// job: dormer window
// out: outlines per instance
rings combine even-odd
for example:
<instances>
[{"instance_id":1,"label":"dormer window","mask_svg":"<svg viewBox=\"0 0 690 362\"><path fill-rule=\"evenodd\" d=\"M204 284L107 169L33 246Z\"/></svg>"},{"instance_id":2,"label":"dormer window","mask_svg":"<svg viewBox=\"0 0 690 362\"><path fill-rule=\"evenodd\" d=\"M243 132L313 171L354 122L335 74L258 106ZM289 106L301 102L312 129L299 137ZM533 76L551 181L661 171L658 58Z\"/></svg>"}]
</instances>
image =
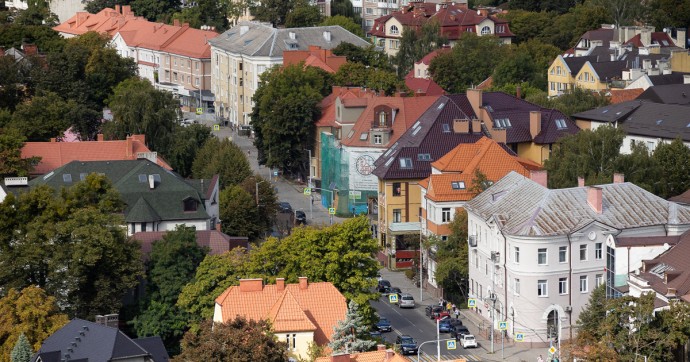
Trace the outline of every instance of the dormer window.
<instances>
[{"instance_id":1,"label":"dormer window","mask_svg":"<svg viewBox=\"0 0 690 362\"><path fill-rule=\"evenodd\" d=\"M390 33L395 35L399 34L399 30L397 26L396 25L392 25L390 28Z\"/></svg>"},{"instance_id":2,"label":"dormer window","mask_svg":"<svg viewBox=\"0 0 690 362\"><path fill-rule=\"evenodd\" d=\"M183 211L186 212L196 212L198 207L198 201L190 197L183 200Z\"/></svg>"},{"instance_id":3,"label":"dormer window","mask_svg":"<svg viewBox=\"0 0 690 362\"><path fill-rule=\"evenodd\" d=\"M489 26L484 26L481 30L481 35L486 35L491 34L491 30Z\"/></svg>"},{"instance_id":4,"label":"dormer window","mask_svg":"<svg viewBox=\"0 0 690 362\"><path fill-rule=\"evenodd\" d=\"M555 122L558 130L559 129L568 129L566 121L563 119L556 119Z\"/></svg>"},{"instance_id":5,"label":"dormer window","mask_svg":"<svg viewBox=\"0 0 690 362\"><path fill-rule=\"evenodd\" d=\"M400 158L400 168L412 168L412 162L411 158Z\"/></svg>"},{"instance_id":6,"label":"dormer window","mask_svg":"<svg viewBox=\"0 0 690 362\"><path fill-rule=\"evenodd\" d=\"M386 113L382 111L379 114L379 127L385 127L386 125Z\"/></svg>"}]
</instances>

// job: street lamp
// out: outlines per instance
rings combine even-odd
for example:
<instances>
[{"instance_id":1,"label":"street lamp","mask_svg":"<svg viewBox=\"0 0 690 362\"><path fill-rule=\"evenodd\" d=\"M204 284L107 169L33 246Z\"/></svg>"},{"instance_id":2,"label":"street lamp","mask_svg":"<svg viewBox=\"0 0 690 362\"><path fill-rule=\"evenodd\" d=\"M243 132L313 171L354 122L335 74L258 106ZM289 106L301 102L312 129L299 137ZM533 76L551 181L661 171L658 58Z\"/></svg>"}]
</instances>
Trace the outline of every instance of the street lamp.
<instances>
[{"instance_id":1,"label":"street lamp","mask_svg":"<svg viewBox=\"0 0 690 362\"><path fill-rule=\"evenodd\" d=\"M257 208L259 205L259 184L263 182L266 182L266 180L258 180L260 181L255 181L255 192L256 202Z\"/></svg>"}]
</instances>

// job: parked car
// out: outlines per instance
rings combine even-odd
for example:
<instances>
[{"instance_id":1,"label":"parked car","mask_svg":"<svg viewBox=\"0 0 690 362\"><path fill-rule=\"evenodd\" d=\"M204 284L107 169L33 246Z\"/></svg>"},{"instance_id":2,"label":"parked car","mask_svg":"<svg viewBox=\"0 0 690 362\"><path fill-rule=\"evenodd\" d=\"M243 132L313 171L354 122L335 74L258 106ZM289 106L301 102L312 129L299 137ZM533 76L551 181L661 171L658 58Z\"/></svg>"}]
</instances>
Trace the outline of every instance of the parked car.
<instances>
[{"instance_id":1,"label":"parked car","mask_svg":"<svg viewBox=\"0 0 690 362\"><path fill-rule=\"evenodd\" d=\"M392 327L388 319L381 317L383 318L379 318L379 320L376 324L376 329L380 332L390 332L392 331Z\"/></svg>"},{"instance_id":2,"label":"parked car","mask_svg":"<svg viewBox=\"0 0 690 362\"><path fill-rule=\"evenodd\" d=\"M396 294L398 296L398 300L399 300L402 293L401 289L397 287L392 287L388 289L388 294Z\"/></svg>"},{"instance_id":3,"label":"parked car","mask_svg":"<svg viewBox=\"0 0 690 362\"><path fill-rule=\"evenodd\" d=\"M443 319L445 320L440 320L438 324L439 332L442 333L450 333L450 332L453 327L453 326L451 323L450 319Z\"/></svg>"},{"instance_id":4,"label":"parked car","mask_svg":"<svg viewBox=\"0 0 690 362\"><path fill-rule=\"evenodd\" d=\"M306 215L304 211L298 210L299 211L295 211L295 224L298 225L306 225L307 221Z\"/></svg>"},{"instance_id":5,"label":"parked car","mask_svg":"<svg viewBox=\"0 0 690 362\"><path fill-rule=\"evenodd\" d=\"M287 202L278 202L279 210L282 213L292 213L293 211L292 206Z\"/></svg>"},{"instance_id":6,"label":"parked car","mask_svg":"<svg viewBox=\"0 0 690 362\"><path fill-rule=\"evenodd\" d=\"M450 313L444 310L438 313L437 313L433 319L442 320L451 319Z\"/></svg>"},{"instance_id":7,"label":"parked car","mask_svg":"<svg viewBox=\"0 0 690 362\"><path fill-rule=\"evenodd\" d=\"M463 348L477 348L477 344L476 340L474 336L470 334L465 334L460 341L460 345L461 344Z\"/></svg>"},{"instance_id":8,"label":"parked car","mask_svg":"<svg viewBox=\"0 0 690 362\"><path fill-rule=\"evenodd\" d=\"M443 307L436 305L430 305L425 308L425 312L426 316L432 319L434 319L438 313L442 312L444 309Z\"/></svg>"},{"instance_id":9,"label":"parked car","mask_svg":"<svg viewBox=\"0 0 690 362\"><path fill-rule=\"evenodd\" d=\"M415 301L412 295L408 293L404 293L399 296L398 303L398 307L401 308L414 308L415 306Z\"/></svg>"},{"instance_id":10,"label":"parked car","mask_svg":"<svg viewBox=\"0 0 690 362\"><path fill-rule=\"evenodd\" d=\"M452 327L450 331L450 335L451 337L456 339L456 340L460 341L464 335L469 335L470 331L465 326L461 325L457 325L453 327Z\"/></svg>"},{"instance_id":11,"label":"parked car","mask_svg":"<svg viewBox=\"0 0 690 362\"><path fill-rule=\"evenodd\" d=\"M377 291L380 293L386 293L391 286L390 282L386 280L379 280L378 283L377 287Z\"/></svg>"},{"instance_id":12,"label":"parked car","mask_svg":"<svg viewBox=\"0 0 690 362\"><path fill-rule=\"evenodd\" d=\"M410 354L418 354L418 347L416 342L411 336L407 335L403 335L396 338L396 345L400 345L400 349L403 355Z\"/></svg>"}]
</instances>

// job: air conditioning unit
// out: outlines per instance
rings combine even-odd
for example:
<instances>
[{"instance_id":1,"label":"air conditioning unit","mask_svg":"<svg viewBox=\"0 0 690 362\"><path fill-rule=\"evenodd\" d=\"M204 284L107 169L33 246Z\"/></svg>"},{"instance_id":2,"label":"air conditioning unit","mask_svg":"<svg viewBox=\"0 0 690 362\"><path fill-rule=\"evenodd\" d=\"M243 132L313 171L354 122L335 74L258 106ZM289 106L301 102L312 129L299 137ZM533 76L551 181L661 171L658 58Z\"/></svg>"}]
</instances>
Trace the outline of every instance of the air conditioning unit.
<instances>
[{"instance_id":1,"label":"air conditioning unit","mask_svg":"<svg viewBox=\"0 0 690 362\"><path fill-rule=\"evenodd\" d=\"M469 236L468 237L468 243L470 247L477 247L477 244L476 235L471 235Z\"/></svg>"},{"instance_id":2,"label":"air conditioning unit","mask_svg":"<svg viewBox=\"0 0 690 362\"><path fill-rule=\"evenodd\" d=\"M569 305L565 307L565 312L569 312L568 313L572 312L572 306Z\"/></svg>"},{"instance_id":3,"label":"air conditioning unit","mask_svg":"<svg viewBox=\"0 0 690 362\"><path fill-rule=\"evenodd\" d=\"M496 263L500 263L500 252L491 252L491 258L492 262Z\"/></svg>"}]
</instances>

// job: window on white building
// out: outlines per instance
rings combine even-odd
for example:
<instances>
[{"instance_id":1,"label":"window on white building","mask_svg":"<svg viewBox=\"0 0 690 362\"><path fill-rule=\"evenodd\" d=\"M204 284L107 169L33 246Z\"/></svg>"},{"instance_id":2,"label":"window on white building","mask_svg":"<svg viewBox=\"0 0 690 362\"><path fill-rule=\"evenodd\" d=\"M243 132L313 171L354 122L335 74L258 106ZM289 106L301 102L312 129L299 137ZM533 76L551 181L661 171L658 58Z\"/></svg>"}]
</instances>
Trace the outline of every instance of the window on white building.
<instances>
[{"instance_id":1,"label":"window on white building","mask_svg":"<svg viewBox=\"0 0 690 362\"><path fill-rule=\"evenodd\" d=\"M560 247L559 248L559 261L560 263L564 263L567 262L567 246L562 246Z\"/></svg>"},{"instance_id":2,"label":"window on white building","mask_svg":"<svg viewBox=\"0 0 690 362\"><path fill-rule=\"evenodd\" d=\"M559 278L559 294L563 295L568 293L568 281L567 277L562 277L564 278Z\"/></svg>"},{"instance_id":3,"label":"window on white building","mask_svg":"<svg viewBox=\"0 0 690 362\"><path fill-rule=\"evenodd\" d=\"M519 264L520 260L520 251L519 247L516 246L513 248L514 252L514 260L513 258L514 263Z\"/></svg>"},{"instance_id":4,"label":"window on white building","mask_svg":"<svg viewBox=\"0 0 690 362\"><path fill-rule=\"evenodd\" d=\"M548 284L547 285L547 280L538 280L537 291L537 295L540 297L546 297L548 296L548 292L547 288Z\"/></svg>"},{"instance_id":5,"label":"window on white building","mask_svg":"<svg viewBox=\"0 0 690 362\"><path fill-rule=\"evenodd\" d=\"M538 251L538 264L541 265L546 265L547 263L547 249L545 248L539 248Z\"/></svg>"},{"instance_id":6,"label":"window on white building","mask_svg":"<svg viewBox=\"0 0 690 362\"><path fill-rule=\"evenodd\" d=\"M601 274L596 274L595 277L595 287L599 287L602 283L603 285L603 275Z\"/></svg>"},{"instance_id":7,"label":"window on white building","mask_svg":"<svg viewBox=\"0 0 690 362\"><path fill-rule=\"evenodd\" d=\"M582 244L580 245L579 254L580 254L579 257L580 261L586 261L587 259L587 246L586 244Z\"/></svg>"},{"instance_id":8,"label":"window on white building","mask_svg":"<svg viewBox=\"0 0 690 362\"><path fill-rule=\"evenodd\" d=\"M588 292L588 277L585 275L581 276L580 277L580 291L581 293L585 293Z\"/></svg>"},{"instance_id":9,"label":"window on white building","mask_svg":"<svg viewBox=\"0 0 690 362\"><path fill-rule=\"evenodd\" d=\"M477 249L473 250L473 253L474 265L477 270L479 266L479 258L477 250L475 250Z\"/></svg>"},{"instance_id":10,"label":"window on white building","mask_svg":"<svg viewBox=\"0 0 690 362\"><path fill-rule=\"evenodd\" d=\"M515 278L514 281L514 293L515 295L519 295L520 293L520 280L519 278Z\"/></svg>"},{"instance_id":11,"label":"window on white building","mask_svg":"<svg viewBox=\"0 0 690 362\"><path fill-rule=\"evenodd\" d=\"M449 222L451 221L451 217L450 208L442 208L442 222Z\"/></svg>"},{"instance_id":12,"label":"window on white building","mask_svg":"<svg viewBox=\"0 0 690 362\"><path fill-rule=\"evenodd\" d=\"M601 260L603 251L602 252L603 244L601 243L596 243L595 246L595 259L597 260Z\"/></svg>"},{"instance_id":13,"label":"window on white building","mask_svg":"<svg viewBox=\"0 0 690 362\"><path fill-rule=\"evenodd\" d=\"M399 34L399 30L397 26L396 25L392 25L390 28L390 33L395 35Z\"/></svg>"},{"instance_id":14,"label":"window on white building","mask_svg":"<svg viewBox=\"0 0 690 362\"><path fill-rule=\"evenodd\" d=\"M481 31L481 35L486 35L491 34L491 30L489 26L486 26L482 27Z\"/></svg>"},{"instance_id":15,"label":"window on white building","mask_svg":"<svg viewBox=\"0 0 690 362\"><path fill-rule=\"evenodd\" d=\"M378 145L382 144L382 135L379 134L375 134L373 138L373 143Z\"/></svg>"}]
</instances>

